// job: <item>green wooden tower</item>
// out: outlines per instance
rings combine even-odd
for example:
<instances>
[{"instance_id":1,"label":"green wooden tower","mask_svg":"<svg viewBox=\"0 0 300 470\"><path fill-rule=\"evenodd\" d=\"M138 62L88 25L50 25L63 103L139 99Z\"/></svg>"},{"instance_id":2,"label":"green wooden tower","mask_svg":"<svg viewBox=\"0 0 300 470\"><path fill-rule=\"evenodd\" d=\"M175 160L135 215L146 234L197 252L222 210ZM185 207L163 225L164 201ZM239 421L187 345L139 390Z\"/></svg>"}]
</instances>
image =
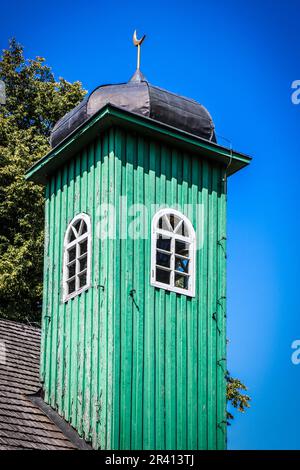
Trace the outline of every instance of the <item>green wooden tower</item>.
<instances>
[{"instance_id":1,"label":"green wooden tower","mask_svg":"<svg viewBox=\"0 0 300 470\"><path fill-rule=\"evenodd\" d=\"M131 80L124 84L98 87L78 106L57 123L51 135L52 150L27 172L27 179L46 185L44 282L42 328L41 377L46 401L97 449L226 449L226 178L249 163L251 158L216 144L213 121L207 110L198 103L150 85L138 69Z\"/></svg>"}]
</instances>

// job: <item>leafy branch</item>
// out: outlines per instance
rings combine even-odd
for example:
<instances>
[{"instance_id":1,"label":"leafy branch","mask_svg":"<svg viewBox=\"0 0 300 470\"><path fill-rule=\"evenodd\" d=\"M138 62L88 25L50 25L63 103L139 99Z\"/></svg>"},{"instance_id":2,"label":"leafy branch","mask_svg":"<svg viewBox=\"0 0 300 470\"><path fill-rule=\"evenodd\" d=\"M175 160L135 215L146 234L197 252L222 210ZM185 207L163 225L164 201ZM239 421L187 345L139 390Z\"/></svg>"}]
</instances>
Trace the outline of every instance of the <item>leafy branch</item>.
<instances>
[{"instance_id":1,"label":"leafy branch","mask_svg":"<svg viewBox=\"0 0 300 470\"><path fill-rule=\"evenodd\" d=\"M227 386L227 400L234 408L243 413L250 407L250 403L251 399L250 396L243 392L248 391L247 387L238 379L232 377L227 370L226 376ZM234 418L233 414L227 411L227 424L230 425L230 420L233 420Z\"/></svg>"}]
</instances>

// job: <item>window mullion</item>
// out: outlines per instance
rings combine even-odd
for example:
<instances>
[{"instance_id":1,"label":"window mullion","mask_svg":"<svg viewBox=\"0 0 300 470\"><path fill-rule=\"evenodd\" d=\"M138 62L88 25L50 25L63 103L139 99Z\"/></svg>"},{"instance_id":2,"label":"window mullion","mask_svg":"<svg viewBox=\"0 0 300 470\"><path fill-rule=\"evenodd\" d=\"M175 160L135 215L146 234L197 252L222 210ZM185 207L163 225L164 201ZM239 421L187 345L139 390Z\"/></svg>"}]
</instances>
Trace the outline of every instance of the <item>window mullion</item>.
<instances>
[{"instance_id":1,"label":"window mullion","mask_svg":"<svg viewBox=\"0 0 300 470\"><path fill-rule=\"evenodd\" d=\"M76 240L77 243L82 242L86 239L88 239L89 234L87 232L79 236Z\"/></svg>"},{"instance_id":2,"label":"window mullion","mask_svg":"<svg viewBox=\"0 0 300 470\"><path fill-rule=\"evenodd\" d=\"M178 234L178 231L180 227L181 227L183 223L183 219L181 219L178 223L176 227L174 227L174 233L177 234ZM182 236L184 236L183 234Z\"/></svg>"},{"instance_id":3,"label":"window mullion","mask_svg":"<svg viewBox=\"0 0 300 470\"><path fill-rule=\"evenodd\" d=\"M78 233L74 226L71 226L71 228L75 237L75 240L78 236Z\"/></svg>"},{"instance_id":4,"label":"window mullion","mask_svg":"<svg viewBox=\"0 0 300 470\"><path fill-rule=\"evenodd\" d=\"M78 231L78 236L81 236L82 234L83 225L84 221L82 220L81 219Z\"/></svg>"},{"instance_id":5,"label":"window mullion","mask_svg":"<svg viewBox=\"0 0 300 470\"><path fill-rule=\"evenodd\" d=\"M178 240L188 243L192 243L193 241L194 240L190 237L184 236L177 233L170 232L162 229L157 228L157 234L165 235L167 237L173 237L177 239Z\"/></svg>"},{"instance_id":6,"label":"window mullion","mask_svg":"<svg viewBox=\"0 0 300 470\"><path fill-rule=\"evenodd\" d=\"M171 270L170 277L170 286L173 287L174 287L175 283L175 275L174 271L175 267L175 239L173 236L171 239L171 253L170 266Z\"/></svg>"},{"instance_id":7,"label":"window mullion","mask_svg":"<svg viewBox=\"0 0 300 470\"><path fill-rule=\"evenodd\" d=\"M79 259L80 249L79 243L77 243L76 246L76 269L75 273L76 277L76 292L79 288L79 278L78 274L80 270L80 263Z\"/></svg>"},{"instance_id":8,"label":"window mullion","mask_svg":"<svg viewBox=\"0 0 300 470\"><path fill-rule=\"evenodd\" d=\"M171 234L173 231L173 229L169 220L169 219L168 215L164 215L163 218L165 221L166 225L168 228L167 232L168 231L170 231Z\"/></svg>"}]
</instances>

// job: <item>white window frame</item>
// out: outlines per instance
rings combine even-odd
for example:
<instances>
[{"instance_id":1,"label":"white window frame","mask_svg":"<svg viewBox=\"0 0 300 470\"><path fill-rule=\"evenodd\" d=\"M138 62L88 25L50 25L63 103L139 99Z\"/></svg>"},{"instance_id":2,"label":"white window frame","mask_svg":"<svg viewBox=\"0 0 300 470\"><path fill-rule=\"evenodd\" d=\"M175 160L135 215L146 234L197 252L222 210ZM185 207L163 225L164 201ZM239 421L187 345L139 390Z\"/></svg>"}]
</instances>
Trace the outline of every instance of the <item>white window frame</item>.
<instances>
[{"instance_id":1,"label":"white window frame","mask_svg":"<svg viewBox=\"0 0 300 470\"><path fill-rule=\"evenodd\" d=\"M80 213L74 217L68 225L65 233L64 242L63 267L63 301L66 302L72 298L73 298L90 288L91 284L91 223L90 216L85 213ZM80 256L78 253L78 246L83 240L87 239L87 257L86 280L86 284L82 287L77 287L78 280L78 276L80 273L78 266L79 264ZM69 294L68 291L68 282L70 279L68 276L68 251L76 245L75 266L75 291ZM87 228L87 232L77 237L73 241L69 242L69 237L70 231L72 231L74 226L79 220L83 220L86 224Z\"/></svg>"},{"instance_id":2,"label":"white window frame","mask_svg":"<svg viewBox=\"0 0 300 470\"><path fill-rule=\"evenodd\" d=\"M152 220L151 235L151 278L150 282L152 286L157 287L162 289L191 297L195 297L195 279L196 249L196 236L195 231L191 222L183 213L171 208L165 208L158 211L154 216ZM156 273L157 235L164 235L169 238L171 238L170 257L170 269L165 269L170 272L170 284L162 283L156 280ZM185 275L183 273L175 270L175 240L179 240L184 242L189 243L189 282L188 289L177 287L174 284L175 272L181 275ZM172 215L172 214L181 219L186 225L189 235L190 236L184 236L173 232L158 228L158 224L161 217L165 215Z\"/></svg>"}]
</instances>

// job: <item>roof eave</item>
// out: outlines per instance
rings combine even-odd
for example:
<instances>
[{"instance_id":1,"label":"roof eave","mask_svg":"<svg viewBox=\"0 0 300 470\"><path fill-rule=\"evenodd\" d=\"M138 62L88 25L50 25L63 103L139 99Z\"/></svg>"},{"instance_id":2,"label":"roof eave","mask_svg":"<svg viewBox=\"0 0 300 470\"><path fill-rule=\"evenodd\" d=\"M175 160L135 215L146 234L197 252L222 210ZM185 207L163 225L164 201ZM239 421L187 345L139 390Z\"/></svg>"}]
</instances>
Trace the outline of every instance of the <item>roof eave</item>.
<instances>
[{"instance_id":1,"label":"roof eave","mask_svg":"<svg viewBox=\"0 0 300 470\"><path fill-rule=\"evenodd\" d=\"M82 124L76 129L65 139L29 169L25 174L26 179L37 183L46 184L49 178L56 170L96 136L101 134L106 129L114 125L119 125L135 131L139 130L145 135L156 138L191 151L195 154L222 163L229 168L226 174L230 175L248 165L251 161L251 157L219 145L215 143L165 124L144 116L124 110L113 105L107 104L89 119Z\"/></svg>"}]
</instances>

